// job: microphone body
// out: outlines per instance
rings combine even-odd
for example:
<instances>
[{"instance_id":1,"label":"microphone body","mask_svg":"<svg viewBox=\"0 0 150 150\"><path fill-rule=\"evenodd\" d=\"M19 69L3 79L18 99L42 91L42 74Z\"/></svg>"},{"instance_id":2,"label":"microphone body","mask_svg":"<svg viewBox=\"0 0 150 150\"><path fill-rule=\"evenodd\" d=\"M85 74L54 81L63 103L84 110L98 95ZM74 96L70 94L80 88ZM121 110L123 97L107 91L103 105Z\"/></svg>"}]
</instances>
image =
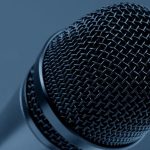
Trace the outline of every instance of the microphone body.
<instances>
[{"instance_id":1,"label":"microphone body","mask_svg":"<svg viewBox=\"0 0 150 150\"><path fill-rule=\"evenodd\" d=\"M13 97L4 108L1 112L1 117L0 117L2 122L0 125L0 146L2 150L10 149L19 149L26 150L32 148L32 149L43 150L60 150L60 146L59 148L52 143L48 140L47 139L39 129L39 128L35 123L29 113L29 103L30 103L27 96L28 94L27 87L29 86L31 88L28 82L30 82L30 75L33 74L34 81L36 92L36 97L38 98L40 106L44 114L50 122L54 128L53 130L57 130L57 132L61 134L57 136L61 136L66 139L71 143L73 143L78 146L82 148L82 150L99 150L103 149L103 147L95 145L83 139L71 131L66 128L57 117L54 113L52 109L51 110L47 101L47 96L48 96L46 91L43 79L42 70L42 66L44 58L45 51L46 51L49 45L55 37L61 33L62 32L58 32L51 37L49 38L39 56L34 64L31 68L23 84ZM81 150L71 145L70 146L70 147L66 144L64 147L68 146L66 149L71 150ZM39 111L39 116L41 115ZM111 150L110 147L109 150Z\"/></svg>"},{"instance_id":2,"label":"microphone body","mask_svg":"<svg viewBox=\"0 0 150 150\"><path fill-rule=\"evenodd\" d=\"M18 149L25 150L31 149L42 150L51 150L41 143L33 132L29 125L29 122L31 122L30 117L26 118L24 112L22 105L22 98L21 94L22 92L22 88L20 88L9 102L4 108L1 112L0 119L1 117L0 130L0 149L3 150L11 150L9 149L16 150L20 150Z\"/></svg>"},{"instance_id":3,"label":"microphone body","mask_svg":"<svg viewBox=\"0 0 150 150\"><path fill-rule=\"evenodd\" d=\"M27 101L27 92L26 90L27 86L28 76L34 69L34 79L36 80L36 84L37 90L39 94L38 96L39 100L41 97L41 106L42 104L44 110L48 108L45 108L46 102L47 103L45 99L45 91L43 91L42 86L43 88L45 83L41 82L40 76L42 79L42 66L43 56L46 49L50 42L52 37L50 37L48 41L46 43L38 58L33 66L30 70L24 82L14 95L12 99L8 102L0 113L1 122L0 125L0 147L2 150L13 149L11 150L20 149L25 150L29 149L44 150L60 150L57 147L47 140L35 124L31 117L29 113Z\"/></svg>"},{"instance_id":4,"label":"microphone body","mask_svg":"<svg viewBox=\"0 0 150 150\"><path fill-rule=\"evenodd\" d=\"M150 95L150 72L149 68L150 62L149 58L150 54L149 40L150 34L150 11L138 5L132 4L120 4L101 9L89 14L62 31L55 34L48 40L38 58L31 68L22 87L16 93L13 98L0 113L0 147L2 150L13 149L20 149L25 150L29 149L44 150L103 150L126 149L130 148L139 142L146 134L149 130L150 124Z\"/></svg>"}]
</instances>

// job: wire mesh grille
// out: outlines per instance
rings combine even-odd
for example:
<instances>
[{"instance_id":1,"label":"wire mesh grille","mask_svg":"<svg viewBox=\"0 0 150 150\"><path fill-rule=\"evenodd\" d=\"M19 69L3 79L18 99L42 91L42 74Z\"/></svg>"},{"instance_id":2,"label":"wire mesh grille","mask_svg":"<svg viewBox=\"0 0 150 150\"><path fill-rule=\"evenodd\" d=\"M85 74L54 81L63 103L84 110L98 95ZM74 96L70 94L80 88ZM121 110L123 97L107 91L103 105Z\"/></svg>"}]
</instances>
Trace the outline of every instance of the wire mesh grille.
<instances>
[{"instance_id":1,"label":"wire mesh grille","mask_svg":"<svg viewBox=\"0 0 150 150\"><path fill-rule=\"evenodd\" d=\"M112 146L116 147L126 145L134 142L141 138L150 129L150 12L146 8L133 4L121 4L108 7L87 15L67 28L53 39L45 53L43 64L43 75L46 88L50 100L49 101L50 106L64 124L81 136L89 141L98 145Z\"/></svg>"},{"instance_id":2,"label":"wire mesh grille","mask_svg":"<svg viewBox=\"0 0 150 150\"><path fill-rule=\"evenodd\" d=\"M73 145L72 145L69 143L58 133L57 132L46 118L44 115L39 103L40 100L38 98L35 85L34 76L34 69L31 69L28 76L27 80L26 93L27 98L28 106L29 113L33 120L35 124L44 136L52 143L62 150L81 150L79 149Z\"/></svg>"}]
</instances>

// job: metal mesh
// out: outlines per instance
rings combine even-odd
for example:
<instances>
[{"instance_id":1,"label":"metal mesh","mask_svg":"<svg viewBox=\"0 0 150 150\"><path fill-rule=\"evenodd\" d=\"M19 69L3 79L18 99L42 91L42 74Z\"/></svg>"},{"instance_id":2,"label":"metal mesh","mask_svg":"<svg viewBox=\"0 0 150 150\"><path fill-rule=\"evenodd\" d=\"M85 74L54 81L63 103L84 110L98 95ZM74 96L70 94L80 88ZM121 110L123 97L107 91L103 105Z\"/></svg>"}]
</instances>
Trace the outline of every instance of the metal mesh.
<instances>
[{"instance_id":1,"label":"metal mesh","mask_svg":"<svg viewBox=\"0 0 150 150\"><path fill-rule=\"evenodd\" d=\"M150 13L147 9L135 4L119 4L102 9L87 15L67 28L53 39L45 53L43 64L43 75L46 88L49 98L49 104L53 110L64 124L82 137L95 144L113 147L117 147L129 144L134 142L141 138L150 129Z\"/></svg>"},{"instance_id":2,"label":"metal mesh","mask_svg":"<svg viewBox=\"0 0 150 150\"><path fill-rule=\"evenodd\" d=\"M31 69L28 76L27 80L26 93L27 98L28 106L29 113L33 120L35 124L44 136L52 143L62 150L81 150L79 149L73 145L72 145L65 140L52 126L49 122L44 115L42 110L41 109L39 102L40 101L37 95L35 84L34 77L34 71L35 70Z\"/></svg>"}]
</instances>

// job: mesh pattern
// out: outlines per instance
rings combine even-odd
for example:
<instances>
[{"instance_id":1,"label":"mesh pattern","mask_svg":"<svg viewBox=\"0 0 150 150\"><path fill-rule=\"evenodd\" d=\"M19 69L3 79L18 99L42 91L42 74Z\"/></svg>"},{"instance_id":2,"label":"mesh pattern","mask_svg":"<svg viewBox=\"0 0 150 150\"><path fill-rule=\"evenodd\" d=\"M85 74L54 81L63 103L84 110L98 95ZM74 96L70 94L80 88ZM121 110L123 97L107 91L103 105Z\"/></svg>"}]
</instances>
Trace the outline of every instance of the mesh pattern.
<instances>
[{"instance_id":1,"label":"mesh pattern","mask_svg":"<svg viewBox=\"0 0 150 150\"><path fill-rule=\"evenodd\" d=\"M119 4L99 10L84 17L67 28L53 39L45 53L43 65L43 75L46 88L49 98L49 103L53 110L64 124L82 137L93 143L106 146L117 147L127 145L136 141L146 134L150 127L150 13L147 9L135 4Z\"/></svg>"},{"instance_id":2,"label":"mesh pattern","mask_svg":"<svg viewBox=\"0 0 150 150\"><path fill-rule=\"evenodd\" d=\"M34 82L34 76L33 78L34 71L32 68L28 76L27 81L26 94L27 98L28 106L29 113L33 120L35 124L44 136L52 143L62 150L80 150L74 146L70 144L56 131L45 117L40 107L38 97L36 92L36 88Z\"/></svg>"}]
</instances>

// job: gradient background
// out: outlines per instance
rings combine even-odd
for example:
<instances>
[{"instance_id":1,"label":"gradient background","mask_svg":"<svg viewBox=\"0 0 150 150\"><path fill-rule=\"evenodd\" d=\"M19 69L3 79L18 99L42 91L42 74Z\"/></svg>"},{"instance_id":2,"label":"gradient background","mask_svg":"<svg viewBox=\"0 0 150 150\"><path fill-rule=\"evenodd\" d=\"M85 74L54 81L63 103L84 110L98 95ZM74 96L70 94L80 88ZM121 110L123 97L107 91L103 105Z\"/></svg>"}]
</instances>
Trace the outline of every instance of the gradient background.
<instances>
[{"instance_id":1,"label":"gradient background","mask_svg":"<svg viewBox=\"0 0 150 150\"><path fill-rule=\"evenodd\" d=\"M90 12L101 7L116 3L123 2L134 2L145 6L150 8L150 0L125 0L127 1L119 0L31 0L0 0L0 70L0 111L9 99L10 100L12 96L15 92L17 88L23 81L29 69L37 57L45 42L49 36L61 29L69 25L81 17ZM150 133L143 141L131 150L150 150Z\"/></svg>"}]
</instances>

